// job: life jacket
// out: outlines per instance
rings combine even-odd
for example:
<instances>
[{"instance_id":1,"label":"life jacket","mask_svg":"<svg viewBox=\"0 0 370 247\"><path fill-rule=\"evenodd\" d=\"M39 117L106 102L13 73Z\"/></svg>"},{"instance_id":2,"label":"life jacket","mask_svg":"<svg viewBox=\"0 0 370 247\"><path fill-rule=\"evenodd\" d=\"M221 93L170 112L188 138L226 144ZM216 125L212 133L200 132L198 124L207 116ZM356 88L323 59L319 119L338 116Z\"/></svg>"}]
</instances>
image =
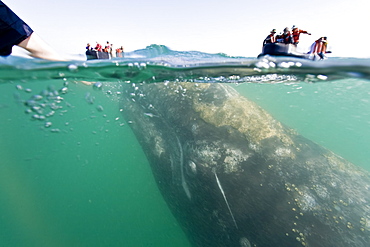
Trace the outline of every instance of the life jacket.
<instances>
[{"instance_id":1,"label":"life jacket","mask_svg":"<svg viewBox=\"0 0 370 247\"><path fill-rule=\"evenodd\" d=\"M283 39L285 44L291 44L293 41L292 36L290 32L286 32L288 33L283 33L282 35L282 39Z\"/></svg>"},{"instance_id":2,"label":"life jacket","mask_svg":"<svg viewBox=\"0 0 370 247\"><path fill-rule=\"evenodd\" d=\"M310 54L318 54L322 53L325 54L326 52L327 46L327 42L325 40L319 39L317 40L312 44L311 49L309 53Z\"/></svg>"},{"instance_id":3,"label":"life jacket","mask_svg":"<svg viewBox=\"0 0 370 247\"><path fill-rule=\"evenodd\" d=\"M297 31L292 31L293 41L295 43L299 42L300 31L302 30L295 30Z\"/></svg>"},{"instance_id":4,"label":"life jacket","mask_svg":"<svg viewBox=\"0 0 370 247\"><path fill-rule=\"evenodd\" d=\"M275 43L276 41L276 36L273 34L268 35L270 36L270 43Z\"/></svg>"},{"instance_id":5,"label":"life jacket","mask_svg":"<svg viewBox=\"0 0 370 247\"><path fill-rule=\"evenodd\" d=\"M120 48L117 48L116 51L116 56L118 57L122 57L122 52L124 51Z\"/></svg>"},{"instance_id":6,"label":"life jacket","mask_svg":"<svg viewBox=\"0 0 370 247\"><path fill-rule=\"evenodd\" d=\"M267 44L274 43L276 42L276 38L274 34L269 34L265 39L263 43L263 45Z\"/></svg>"},{"instance_id":7,"label":"life jacket","mask_svg":"<svg viewBox=\"0 0 370 247\"><path fill-rule=\"evenodd\" d=\"M100 51L102 51L102 46L99 44L97 44L95 48L95 50Z\"/></svg>"},{"instance_id":8,"label":"life jacket","mask_svg":"<svg viewBox=\"0 0 370 247\"><path fill-rule=\"evenodd\" d=\"M315 44L313 49L313 53L321 53L323 49L323 43L321 39L319 39L315 41Z\"/></svg>"},{"instance_id":9,"label":"life jacket","mask_svg":"<svg viewBox=\"0 0 370 247\"><path fill-rule=\"evenodd\" d=\"M299 38L301 33L307 33L307 31L304 31L300 29L296 29L295 31L292 31L293 41L293 43L297 43L299 42Z\"/></svg>"}]
</instances>

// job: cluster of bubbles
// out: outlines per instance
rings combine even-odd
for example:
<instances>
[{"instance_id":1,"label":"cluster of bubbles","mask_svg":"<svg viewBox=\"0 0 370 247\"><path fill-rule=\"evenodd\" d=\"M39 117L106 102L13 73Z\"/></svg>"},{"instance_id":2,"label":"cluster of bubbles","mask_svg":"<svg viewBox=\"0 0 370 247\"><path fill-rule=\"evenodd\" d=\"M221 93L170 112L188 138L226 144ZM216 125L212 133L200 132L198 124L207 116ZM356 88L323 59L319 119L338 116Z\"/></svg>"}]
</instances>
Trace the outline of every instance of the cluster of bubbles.
<instances>
[{"instance_id":1,"label":"cluster of bubbles","mask_svg":"<svg viewBox=\"0 0 370 247\"><path fill-rule=\"evenodd\" d=\"M66 110L64 105L71 106L67 103L63 104L61 103L65 101L63 95L68 92L68 81L64 81L62 88L57 89L52 85L48 86L48 88L43 90L38 94L34 94L26 100L22 101L26 108L25 113L30 115L32 120L42 121L45 128L50 128L50 131L55 133L61 131L56 128L52 128L53 123L49 120L58 112L64 113ZM16 85L16 88L21 91L24 91L28 93L32 93L32 89L26 89L21 85Z\"/></svg>"},{"instance_id":2,"label":"cluster of bubbles","mask_svg":"<svg viewBox=\"0 0 370 247\"><path fill-rule=\"evenodd\" d=\"M313 82L324 81L328 79L328 76L320 74L312 74L304 72L299 78L295 75L282 75L272 74L262 75L256 78L258 80L254 79L247 82L281 82L298 81L300 80L306 82ZM265 58L258 61L255 65L254 71L259 72L264 72L271 71L275 70L280 72L289 72L289 69L301 68L304 65L300 62L296 61L297 62L291 61L281 61L279 62L270 60ZM294 73L300 72L299 71L290 71Z\"/></svg>"},{"instance_id":3,"label":"cluster of bubbles","mask_svg":"<svg viewBox=\"0 0 370 247\"><path fill-rule=\"evenodd\" d=\"M261 59L255 64L256 66L255 70L257 70L261 71L261 69L266 69L279 67L277 68L283 68L287 69L293 67L302 67L302 63L300 62L287 61L283 61L278 63L267 59Z\"/></svg>"},{"instance_id":4,"label":"cluster of bubbles","mask_svg":"<svg viewBox=\"0 0 370 247\"><path fill-rule=\"evenodd\" d=\"M66 94L70 93L72 90L74 95L78 95L78 90L73 91L71 88L70 83L67 78L62 78L62 81L58 80L58 82L48 86L38 93L34 93L35 89L28 88L23 84L17 84L16 87L17 91L14 95L17 101L25 107L25 113L30 116L30 120L37 122L41 128L49 132L54 133L66 132L68 130L62 130L55 126L60 125L60 121L56 121L55 116L62 116L76 106L69 103L66 99ZM119 83L112 83L104 84L101 82L90 82L80 80L82 81L73 81L73 84L81 84L80 90L87 85L89 88L85 94L84 99L87 104L95 107L91 109L91 119L96 118L96 112L100 113L103 118L109 118L105 113L104 115L105 109L102 105L97 103L95 96L98 94L102 94L107 96L115 102L119 102L121 94ZM113 120L121 126L125 125L117 115ZM66 121L64 125L69 126L70 122ZM81 121L88 118L81 116ZM97 94L93 93L90 89L91 87ZM105 123L109 123L111 120L107 119ZM73 130L75 128L70 127L69 130ZM96 134L97 130L92 132Z\"/></svg>"},{"instance_id":5,"label":"cluster of bubbles","mask_svg":"<svg viewBox=\"0 0 370 247\"><path fill-rule=\"evenodd\" d=\"M175 80L181 82L183 81L187 82L204 83L233 83L237 84L242 83L284 83L299 82L298 78L294 75L290 75L271 73L273 74L267 74L255 75L245 76L233 75L225 77L224 76L214 77L199 77L195 79L191 79L177 80Z\"/></svg>"}]
</instances>

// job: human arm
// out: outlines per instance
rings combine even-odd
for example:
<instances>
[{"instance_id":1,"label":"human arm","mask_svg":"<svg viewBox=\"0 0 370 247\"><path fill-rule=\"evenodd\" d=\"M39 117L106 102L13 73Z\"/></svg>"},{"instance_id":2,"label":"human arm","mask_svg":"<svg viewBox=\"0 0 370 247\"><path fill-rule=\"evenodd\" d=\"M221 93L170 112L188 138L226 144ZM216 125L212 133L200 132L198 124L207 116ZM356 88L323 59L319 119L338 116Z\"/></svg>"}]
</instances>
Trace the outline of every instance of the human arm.
<instances>
[{"instance_id":1,"label":"human arm","mask_svg":"<svg viewBox=\"0 0 370 247\"><path fill-rule=\"evenodd\" d=\"M33 57L50 60L63 61L64 59L62 58L48 45L21 19L8 7L1 1L0 2L0 56L9 56L12 52L12 47L16 45L25 49L31 53L29 54Z\"/></svg>"},{"instance_id":2,"label":"human arm","mask_svg":"<svg viewBox=\"0 0 370 247\"><path fill-rule=\"evenodd\" d=\"M25 49L29 52L30 52L30 56L37 58L39 58L54 61L65 61L58 53L41 39L36 33L32 33L31 35L17 45L18 46Z\"/></svg>"}]
</instances>

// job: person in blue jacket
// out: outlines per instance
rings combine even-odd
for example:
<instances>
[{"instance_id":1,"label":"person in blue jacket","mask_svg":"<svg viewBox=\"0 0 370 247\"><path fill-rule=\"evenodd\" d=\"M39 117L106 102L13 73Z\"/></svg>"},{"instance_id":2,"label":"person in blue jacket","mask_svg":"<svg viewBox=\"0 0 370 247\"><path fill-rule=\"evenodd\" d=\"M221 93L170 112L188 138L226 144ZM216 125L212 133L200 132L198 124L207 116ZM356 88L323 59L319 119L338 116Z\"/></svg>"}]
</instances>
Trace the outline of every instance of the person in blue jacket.
<instances>
[{"instance_id":1,"label":"person in blue jacket","mask_svg":"<svg viewBox=\"0 0 370 247\"><path fill-rule=\"evenodd\" d=\"M0 56L9 56L12 52L12 48L16 45L25 49L30 52L30 56L43 59L51 60L60 61L64 60L48 45L21 19L8 7L0 0Z\"/></svg>"}]
</instances>

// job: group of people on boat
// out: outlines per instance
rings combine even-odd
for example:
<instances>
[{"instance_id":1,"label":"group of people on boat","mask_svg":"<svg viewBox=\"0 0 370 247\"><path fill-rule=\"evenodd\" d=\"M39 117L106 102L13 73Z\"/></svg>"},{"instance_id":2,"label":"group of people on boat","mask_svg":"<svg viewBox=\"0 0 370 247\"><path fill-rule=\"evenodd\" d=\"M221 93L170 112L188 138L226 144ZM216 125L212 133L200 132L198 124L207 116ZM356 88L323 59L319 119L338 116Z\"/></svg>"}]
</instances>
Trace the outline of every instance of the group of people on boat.
<instances>
[{"instance_id":1,"label":"group of people on boat","mask_svg":"<svg viewBox=\"0 0 370 247\"><path fill-rule=\"evenodd\" d=\"M291 31L287 26L283 31L284 32L277 35L276 33L276 29L273 29L263 42L263 46L267 45L265 44L276 43L291 44L295 46L297 46L299 42L300 36L302 34L306 34L310 35L312 34L295 26L293 26ZM317 55L322 59L325 57L325 53L329 53L327 51L327 37L321 37L315 41L311 46L311 48L308 54Z\"/></svg>"},{"instance_id":2,"label":"group of people on boat","mask_svg":"<svg viewBox=\"0 0 370 247\"><path fill-rule=\"evenodd\" d=\"M120 47L116 49L114 54L113 44L111 44L108 40L105 45L103 49L103 46L99 43L97 41L95 47L91 46L90 43L87 43L86 50L86 55L94 56L95 54L99 59L99 54L105 58L122 57L124 57L124 50L123 46Z\"/></svg>"},{"instance_id":3,"label":"group of people on boat","mask_svg":"<svg viewBox=\"0 0 370 247\"><path fill-rule=\"evenodd\" d=\"M273 29L263 42L263 45L270 43L278 43L293 44L297 46L299 42L300 34L305 34L312 35L306 31L302 30L295 26L294 25L291 32L287 26L284 30L283 33L276 35L276 29Z\"/></svg>"}]
</instances>

